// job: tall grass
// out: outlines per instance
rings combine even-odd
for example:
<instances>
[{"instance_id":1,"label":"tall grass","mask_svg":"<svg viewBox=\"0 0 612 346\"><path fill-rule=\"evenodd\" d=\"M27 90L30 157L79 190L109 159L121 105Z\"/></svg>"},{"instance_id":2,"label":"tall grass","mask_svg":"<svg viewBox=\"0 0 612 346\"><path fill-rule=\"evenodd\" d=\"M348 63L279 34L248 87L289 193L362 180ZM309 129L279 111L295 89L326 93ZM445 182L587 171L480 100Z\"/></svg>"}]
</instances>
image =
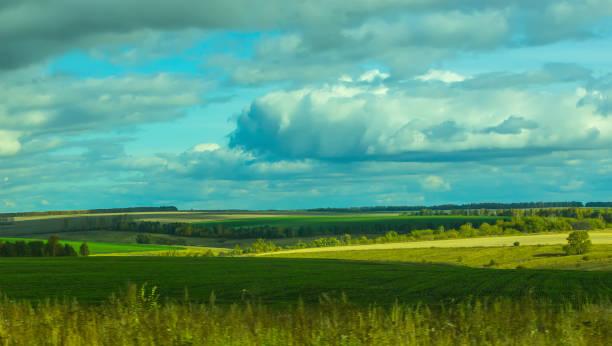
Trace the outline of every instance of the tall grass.
<instances>
[{"instance_id":1,"label":"tall grass","mask_svg":"<svg viewBox=\"0 0 612 346\"><path fill-rule=\"evenodd\" d=\"M360 307L347 303L345 299L333 299L323 294L318 305L306 306L300 301L292 307L272 308L246 300L229 306L217 306L213 293L207 304L191 304L187 296L184 302L167 302L161 305L155 290L130 286L121 297L113 297L105 304L94 306L81 305L75 301L45 302L34 305L24 301L0 300L0 345L296 345L604 345L612 339L612 306L609 300L584 304L577 307L552 305L526 297L519 300L500 298L489 300L474 300L442 306L408 305L397 303L388 308L374 306Z\"/></svg>"}]
</instances>

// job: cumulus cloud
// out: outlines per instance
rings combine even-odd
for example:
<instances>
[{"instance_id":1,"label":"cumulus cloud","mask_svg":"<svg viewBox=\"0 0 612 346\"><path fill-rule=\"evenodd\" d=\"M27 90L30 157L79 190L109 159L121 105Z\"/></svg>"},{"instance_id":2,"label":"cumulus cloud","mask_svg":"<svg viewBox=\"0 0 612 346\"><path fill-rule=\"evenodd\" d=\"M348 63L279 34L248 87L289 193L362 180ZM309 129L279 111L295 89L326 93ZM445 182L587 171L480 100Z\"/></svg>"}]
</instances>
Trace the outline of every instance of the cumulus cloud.
<instances>
[{"instance_id":1,"label":"cumulus cloud","mask_svg":"<svg viewBox=\"0 0 612 346\"><path fill-rule=\"evenodd\" d=\"M275 157L353 160L447 160L455 153L455 160L464 155L473 159L492 156L516 155L520 149L523 156L562 148L569 151L578 148L600 148L612 144L612 138L606 131L612 127L612 120L599 117L592 107L575 107L581 98L572 92L521 91L511 88L485 91L448 87L438 89L433 93L422 93L421 89L402 84L374 85L339 84L270 93L252 102L237 119L237 127L230 137L230 146Z\"/></svg>"},{"instance_id":2,"label":"cumulus cloud","mask_svg":"<svg viewBox=\"0 0 612 346\"><path fill-rule=\"evenodd\" d=\"M612 156L612 84L601 67L586 68L570 62L544 64L541 69L517 67L522 61L497 62L471 70L468 64L453 64L454 60L512 51L531 61L554 61L558 56L554 43L592 39L593 58L603 51L596 46L609 38L611 6L608 0L507 2L475 1L311 1L304 2L231 0L220 2L178 0L171 3L141 0L82 3L69 0L0 1L0 177L5 177L2 189L4 207L14 210L38 209L45 200L68 209L124 205L177 204L182 207L308 207L353 205L458 202L481 200L559 199L560 194L609 196L611 163L603 158ZM161 137L143 153L125 146L134 137L147 143L148 124L179 119L207 123L208 117L230 117L237 128L229 135L229 148L220 137L225 133L204 134L181 149L169 148ZM81 55L87 72L64 75L52 59L67 53ZM209 100L235 94L230 106L212 110L204 108L210 77L219 80ZM156 72L170 67L192 71L193 76ZM177 122L172 131L188 125ZM522 189L526 181L533 189Z\"/></svg>"}]
</instances>

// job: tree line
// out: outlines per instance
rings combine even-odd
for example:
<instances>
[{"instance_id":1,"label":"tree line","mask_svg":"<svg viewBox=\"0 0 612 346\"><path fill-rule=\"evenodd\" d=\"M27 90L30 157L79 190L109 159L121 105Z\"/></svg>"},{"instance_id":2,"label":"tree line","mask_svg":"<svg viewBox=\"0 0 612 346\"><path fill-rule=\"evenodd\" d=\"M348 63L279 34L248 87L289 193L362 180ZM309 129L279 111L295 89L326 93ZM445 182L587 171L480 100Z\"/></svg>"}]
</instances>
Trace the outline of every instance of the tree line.
<instances>
[{"instance_id":1,"label":"tree line","mask_svg":"<svg viewBox=\"0 0 612 346\"><path fill-rule=\"evenodd\" d=\"M486 219L476 219L468 221L459 219L432 218L431 220L415 220L415 223L403 223L392 220L365 223L353 222L331 224L284 226L265 225L249 226L235 226L223 223L213 224L167 223L149 221L121 221L116 224L114 230L156 234L165 234L177 236L237 239L259 238L270 239L339 235L350 234L384 234L389 231L395 231L404 234L416 234L428 230L433 232L441 227L449 231L464 229L470 230L479 229L485 229L478 235L486 235L522 233L559 232L575 230L587 230L604 228L612 223L612 209L594 209L574 208L554 209L545 209L513 210L498 210L496 216L506 216L507 218L488 223Z\"/></svg>"},{"instance_id":2,"label":"tree line","mask_svg":"<svg viewBox=\"0 0 612 346\"><path fill-rule=\"evenodd\" d=\"M528 202L506 203L496 203L492 202L488 203L451 204L446 204L430 206L383 206L361 207L335 208L318 208L308 209L308 211L319 212L335 212L340 213L347 212L351 213L360 212L390 212L413 211L419 211L424 209L435 210L454 210L477 209L516 209L549 208L586 207L605 206L612 207L612 202L590 202L585 204L578 201L570 201L568 202ZM604 203L609 205L592 205Z\"/></svg>"},{"instance_id":3,"label":"tree line","mask_svg":"<svg viewBox=\"0 0 612 346\"><path fill-rule=\"evenodd\" d=\"M401 215L415 215L422 216L445 215L468 216L486 216L509 217L538 217L551 218L586 219L599 219L606 223L612 223L612 208L599 209L571 207L569 208L551 208L529 209L500 209L496 210L484 209L472 209L460 210L460 209L448 211L428 209L423 209L416 212L406 213Z\"/></svg>"},{"instance_id":4,"label":"tree line","mask_svg":"<svg viewBox=\"0 0 612 346\"><path fill-rule=\"evenodd\" d=\"M89 256L90 252L87 243L82 243L78 253L70 244L66 243L62 245L59 241L59 236L53 235L45 242L37 240L29 241L15 241L13 242L0 240L0 257L40 257L81 256Z\"/></svg>"},{"instance_id":5,"label":"tree line","mask_svg":"<svg viewBox=\"0 0 612 346\"><path fill-rule=\"evenodd\" d=\"M0 216L11 217L37 216L60 215L90 214L117 213L147 212L167 212L178 211L178 208L174 206L163 206L159 207L138 207L118 208L96 209L81 210L61 211L53 211L31 212L0 213Z\"/></svg>"},{"instance_id":6,"label":"tree line","mask_svg":"<svg viewBox=\"0 0 612 346\"><path fill-rule=\"evenodd\" d=\"M273 252L283 250L310 248L343 246L348 245L362 245L431 240L457 239L499 235L514 235L524 233L532 233L550 231L564 232L573 230L571 223L566 220L546 220L541 218L527 217L516 223L512 221L504 221L500 220L495 224L484 223L477 227L473 227L471 223L464 224L457 230L453 229L445 230L443 226L433 229L416 230L406 234L400 234L394 230L389 231L383 236L369 238L364 235L360 237L353 237L349 234L345 234L339 237L326 237L305 241L300 240L294 245L280 246L269 240L259 239L249 247L242 249L237 245L229 254L236 255L255 253ZM563 248L568 254L583 253L587 251L590 243L583 240L588 238L587 230L576 230L570 234L570 245ZM580 245L574 245L571 240L575 238L574 243L580 243Z\"/></svg>"}]
</instances>

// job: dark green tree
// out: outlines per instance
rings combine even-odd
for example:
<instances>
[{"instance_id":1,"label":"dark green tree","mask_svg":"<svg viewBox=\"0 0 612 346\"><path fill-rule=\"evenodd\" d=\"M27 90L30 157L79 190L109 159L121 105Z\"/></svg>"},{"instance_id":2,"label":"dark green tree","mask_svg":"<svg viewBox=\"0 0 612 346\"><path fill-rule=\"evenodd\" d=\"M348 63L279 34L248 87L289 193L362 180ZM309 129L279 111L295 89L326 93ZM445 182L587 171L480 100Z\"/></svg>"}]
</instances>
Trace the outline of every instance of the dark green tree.
<instances>
[{"instance_id":1,"label":"dark green tree","mask_svg":"<svg viewBox=\"0 0 612 346\"><path fill-rule=\"evenodd\" d=\"M16 240L15 245L16 256L21 257L29 257L30 255L30 249L28 245L25 241L17 241Z\"/></svg>"},{"instance_id":2,"label":"dark green tree","mask_svg":"<svg viewBox=\"0 0 612 346\"><path fill-rule=\"evenodd\" d=\"M45 255L48 256L54 257L55 256L62 256L63 254L63 248L59 243L59 237L56 235L51 235L45 245Z\"/></svg>"},{"instance_id":3,"label":"dark green tree","mask_svg":"<svg viewBox=\"0 0 612 346\"><path fill-rule=\"evenodd\" d=\"M70 244L66 243L64 246L63 251L63 256L69 256L74 257L78 256L77 252L76 251Z\"/></svg>"},{"instance_id":4,"label":"dark green tree","mask_svg":"<svg viewBox=\"0 0 612 346\"><path fill-rule=\"evenodd\" d=\"M17 249L15 244L10 242L7 242L2 245L0 256L5 257L13 257L17 256Z\"/></svg>"},{"instance_id":5,"label":"dark green tree","mask_svg":"<svg viewBox=\"0 0 612 346\"><path fill-rule=\"evenodd\" d=\"M82 256L89 256L90 254L90 252L87 243L82 243L79 249L79 254Z\"/></svg>"},{"instance_id":6,"label":"dark green tree","mask_svg":"<svg viewBox=\"0 0 612 346\"><path fill-rule=\"evenodd\" d=\"M569 243L563 247L564 252L568 255L572 255L581 254L587 253L591 249L592 245L588 232L583 230L578 230L570 233L567 239Z\"/></svg>"},{"instance_id":7,"label":"dark green tree","mask_svg":"<svg viewBox=\"0 0 612 346\"><path fill-rule=\"evenodd\" d=\"M28 244L30 251L30 255L34 257L41 257L45 255L45 243L42 241L30 241Z\"/></svg>"}]
</instances>

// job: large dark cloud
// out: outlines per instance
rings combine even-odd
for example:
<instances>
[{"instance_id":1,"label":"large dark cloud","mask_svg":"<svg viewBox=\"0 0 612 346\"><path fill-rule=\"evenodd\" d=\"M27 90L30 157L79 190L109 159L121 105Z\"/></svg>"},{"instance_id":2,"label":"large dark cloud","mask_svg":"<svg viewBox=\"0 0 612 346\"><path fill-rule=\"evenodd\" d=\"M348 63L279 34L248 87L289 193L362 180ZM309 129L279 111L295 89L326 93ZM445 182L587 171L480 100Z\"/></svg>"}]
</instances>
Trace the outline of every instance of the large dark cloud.
<instances>
[{"instance_id":1,"label":"large dark cloud","mask_svg":"<svg viewBox=\"0 0 612 346\"><path fill-rule=\"evenodd\" d=\"M303 52L314 58L311 64L313 69L324 69L325 64L317 62L323 59L337 62L362 60L373 54L395 65L398 72L407 67L399 62L409 56L413 60L430 59L449 55L448 49L490 49L501 45L540 44L567 39L592 37L608 24L602 21L612 13L612 6L605 0L556 2L552 0L544 1L405 1L316 1L290 2L277 0L255 1L238 0L216 1L180 0L170 2L145 0L119 1L28 0L24 1L3 1L0 10L0 69L10 69L28 65L75 48L89 48L107 44L138 43L138 38L133 35L141 30L174 31L197 28L207 30L251 31L279 31L283 34L294 32L299 35ZM261 71L267 64L262 60L255 60L251 69ZM285 55L280 52L279 61L289 64ZM360 49L348 49L356 46Z\"/></svg>"}]
</instances>

